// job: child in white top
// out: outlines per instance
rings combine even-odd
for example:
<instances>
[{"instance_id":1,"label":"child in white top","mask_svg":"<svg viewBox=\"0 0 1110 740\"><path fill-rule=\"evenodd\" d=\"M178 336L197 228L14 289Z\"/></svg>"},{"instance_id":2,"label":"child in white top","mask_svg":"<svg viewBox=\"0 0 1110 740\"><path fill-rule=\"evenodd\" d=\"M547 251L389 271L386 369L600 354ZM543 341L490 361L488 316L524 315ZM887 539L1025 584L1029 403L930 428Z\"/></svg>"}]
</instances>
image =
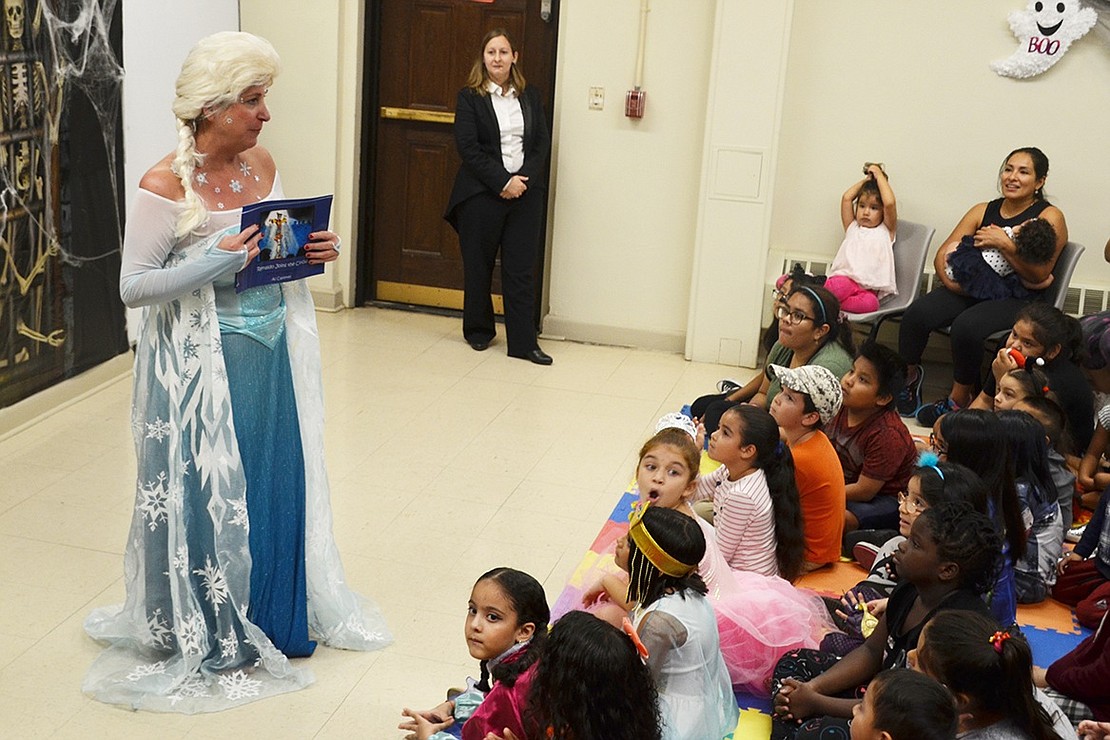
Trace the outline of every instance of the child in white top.
<instances>
[{"instance_id":1,"label":"child in white top","mask_svg":"<svg viewBox=\"0 0 1110 740\"><path fill-rule=\"evenodd\" d=\"M620 541L616 553L616 564L629 573L628 601L639 604L632 617L646 651L646 661L657 686L664 740L718 740L731 735L737 724L739 712L720 647L717 620L712 606L706 598L707 588L697 571L706 549L706 541L698 523L680 512L647 504L632 518L627 536Z\"/></svg>"},{"instance_id":2,"label":"child in white top","mask_svg":"<svg viewBox=\"0 0 1110 740\"><path fill-rule=\"evenodd\" d=\"M844 311L850 313L866 313L877 310L882 297L897 294L893 252L897 222L897 213L895 197L882 166L874 163L866 163L864 169L865 177L847 189L841 199L841 217L846 234L831 266L824 286L837 297Z\"/></svg>"},{"instance_id":3,"label":"child in white top","mask_svg":"<svg viewBox=\"0 0 1110 740\"><path fill-rule=\"evenodd\" d=\"M799 500L790 450L780 441L778 425L767 411L757 406L745 404L732 407L722 415L718 429L710 438L708 456L723 464L718 470L699 478L693 501L712 499L716 544L731 568L794 580L801 572L804 554L804 543Z\"/></svg>"}]
</instances>

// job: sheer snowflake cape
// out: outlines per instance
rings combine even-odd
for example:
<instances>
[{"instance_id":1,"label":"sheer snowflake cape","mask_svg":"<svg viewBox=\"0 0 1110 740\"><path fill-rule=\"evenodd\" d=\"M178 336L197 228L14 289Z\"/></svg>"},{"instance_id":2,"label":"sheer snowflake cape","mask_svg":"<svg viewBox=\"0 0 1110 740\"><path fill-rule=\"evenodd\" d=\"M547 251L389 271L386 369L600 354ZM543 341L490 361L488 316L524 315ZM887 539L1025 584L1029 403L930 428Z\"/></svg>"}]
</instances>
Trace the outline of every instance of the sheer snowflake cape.
<instances>
[{"instance_id":1,"label":"sheer snowflake cape","mask_svg":"<svg viewBox=\"0 0 1110 740\"><path fill-rule=\"evenodd\" d=\"M138 709L189 713L215 711L306 686L314 680L308 669L294 667L246 617L250 595L250 559L245 483L236 440L212 283L208 282L176 299L143 308L143 327L136 351L132 424L139 466L135 508L124 559L127 594L125 604L94 610L84 622L87 633L108 645L88 672L82 689L97 699ZM348 588L332 533L332 519L323 450L323 407L318 336L310 293L303 280L282 285L287 310L285 324L306 468L306 566L309 625L315 639L334 647L369 651L387 645L391 639L380 610ZM181 241L165 261L169 268L212 259L216 242L236 225L205 238Z\"/></svg>"}]
</instances>

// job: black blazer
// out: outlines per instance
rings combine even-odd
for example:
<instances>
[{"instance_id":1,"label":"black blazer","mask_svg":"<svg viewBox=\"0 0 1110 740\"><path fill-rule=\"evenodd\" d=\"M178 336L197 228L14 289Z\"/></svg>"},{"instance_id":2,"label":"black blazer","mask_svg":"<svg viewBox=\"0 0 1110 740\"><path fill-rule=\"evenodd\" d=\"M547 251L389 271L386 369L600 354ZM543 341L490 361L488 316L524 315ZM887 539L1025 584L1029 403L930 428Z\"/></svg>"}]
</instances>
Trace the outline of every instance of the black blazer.
<instances>
[{"instance_id":1,"label":"black blazer","mask_svg":"<svg viewBox=\"0 0 1110 740\"><path fill-rule=\"evenodd\" d=\"M490 95L480 95L469 88L463 88L457 95L454 129L457 148L462 162L456 177L444 217L457 231L455 210L460 203L482 192L500 193L513 174L529 177L527 185L529 191L546 189L546 162L550 148L550 137L538 94L534 86L527 86L519 98L523 114L524 124L523 146L524 163L518 172L510 173L504 168L500 139L500 131Z\"/></svg>"}]
</instances>

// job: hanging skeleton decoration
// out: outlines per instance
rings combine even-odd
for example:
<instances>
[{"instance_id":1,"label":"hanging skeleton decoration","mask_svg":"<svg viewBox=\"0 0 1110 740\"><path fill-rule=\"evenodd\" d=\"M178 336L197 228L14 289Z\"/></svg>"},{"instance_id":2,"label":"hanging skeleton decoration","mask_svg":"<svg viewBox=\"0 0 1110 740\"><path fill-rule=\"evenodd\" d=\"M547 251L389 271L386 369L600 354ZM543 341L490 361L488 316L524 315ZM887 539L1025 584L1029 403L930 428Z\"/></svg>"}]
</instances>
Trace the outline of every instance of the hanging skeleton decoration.
<instances>
[{"instance_id":1,"label":"hanging skeleton decoration","mask_svg":"<svg viewBox=\"0 0 1110 740\"><path fill-rule=\"evenodd\" d=\"M1079 0L1036 0L1029 3L1025 10L1011 12L1008 17L1010 28L1019 42L1019 48L1007 59L991 63L991 69L1001 76L1027 78L1040 74L1054 65L1064 54L1073 42L1086 34L1096 23L1098 16L1093 9L1080 6Z\"/></svg>"},{"instance_id":2,"label":"hanging skeleton decoration","mask_svg":"<svg viewBox=\"0 0 1110 740\"><path fill-rule=\"evenodd\" d=\"M59 251L55 235L56 205L48 204L45 184L56 170L57 134L62 96L48 87L46 69L35 51L35 40L41 28L41 6L31 1L36 12L29 18L27 0L3 0L3 32L0 45L0 224L0 371L32 360L43 351L63 346L66 336L62 306L63 283L57 258Z\"/></svg>"}]
</instances>

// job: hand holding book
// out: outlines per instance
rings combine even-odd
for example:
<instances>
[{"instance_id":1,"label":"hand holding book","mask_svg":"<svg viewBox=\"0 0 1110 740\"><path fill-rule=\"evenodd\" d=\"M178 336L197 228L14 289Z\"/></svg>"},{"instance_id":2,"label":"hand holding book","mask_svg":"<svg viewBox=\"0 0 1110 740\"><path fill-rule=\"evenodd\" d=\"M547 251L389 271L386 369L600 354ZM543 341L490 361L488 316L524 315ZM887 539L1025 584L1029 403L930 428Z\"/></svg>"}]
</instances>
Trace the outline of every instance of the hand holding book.
<instances>
[{"instance_id":1,"label":"hand holding book","mask_svg":"<svg viewBox=\"0 0 1110 740\"><path fill-rule=\"evenodd\" d=\"M245 267L236 274L235 285L237 293L252 287L301 279L324 271L324 263L337 259L339 237L328 229L332 195L313 198L264 201L243 207L239 248L248 248L248 261Z\"/></svg>"},{"instance_id":2,"label":"hand holding book","mask_svg":"<svg viewBox=\"0 0 1110 740\"><path fill-rule=\"evenodd\" d=\"M338 235L330 231L319 231L309 234L309 241L304 248L309 264L321 264L337 260L339 253L339 246L341 241Z\"/></svg>"},{"instance_id":3,"label":"hand holding book","mask_svg":"<svg viewBox=\"0 0 1110 740\"><path fill-rule=\"evenodd\" d=\"M220 250L236 252L246 248L248 253L247 260L248 265L259 253L259 243L261 235L257 224L252 224L235 234L230 234L222 238L217 245Z\"/></svg>"}]
</instances>

